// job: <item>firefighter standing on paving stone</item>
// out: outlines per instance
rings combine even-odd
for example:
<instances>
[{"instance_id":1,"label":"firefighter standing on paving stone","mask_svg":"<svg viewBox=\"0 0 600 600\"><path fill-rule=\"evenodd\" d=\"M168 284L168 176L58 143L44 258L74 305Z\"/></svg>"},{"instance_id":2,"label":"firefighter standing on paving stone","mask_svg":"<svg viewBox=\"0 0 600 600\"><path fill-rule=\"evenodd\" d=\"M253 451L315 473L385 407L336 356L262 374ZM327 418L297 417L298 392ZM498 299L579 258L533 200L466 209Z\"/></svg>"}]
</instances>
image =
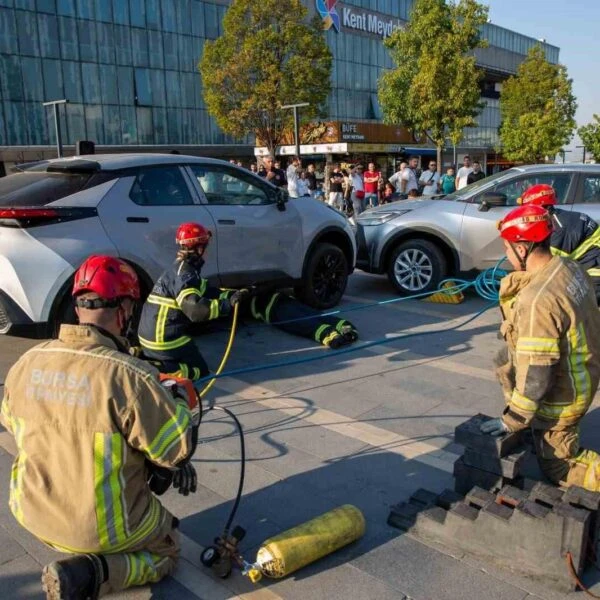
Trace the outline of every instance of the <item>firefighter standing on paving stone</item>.
<instances>
[{"instance_id":1,"label":"firefighter standing on paving stone","mask_svg":"<svg viewBox=\"0 0 600 600\"><path fill-rule=\"evenodd\" d=\"M92 598L129 587L158 581L174 570L179 552L177 521L153 495L152 474L159 473L167 482L160 493L171 483L186 495L196 487L196 474L189 460L196 446L197 428L187 404L160 384L157 370L128 354L124 335L140 295L138 277L129 265L110 256L90 256L76 273L73 292L80 325L62 325L58 340L43 343L26 352L7 374L0 416L3 424L15 437L18 453L12 468L9 505L17 521L35 536L58 551L73 554L68 558L50 563L43 570L42 581L48 600Z\"/></svg>"},{"instance_id":2,"label":"firefighter standing on paving stone","mask_svg":"<svg viewBox=\"0 0 600 600\"><path fill-rule=\"evenodd\" d=\"M492 419L481 425L481 431L494 435L531 428L537 457L542 472L556 484L577 485L593 491L600 491L600 456L594 451L581 449L579 445L579 423L588 410L598 386L600 375L600 317L591 280L582 268L572 260L550 254L550 238L553 230L552 217L543 207L528 204L512 211L498 224L508 259L515 270L502 280L500 288L500 302L503 319L501 332L507 344L507 352L500 353L498 374L508 403L501 418Z\"/></svg>"},{"instance_id":3,"label":"firefighter standing on paving stone","mask_svg":"<svg viewBox=\"0 0 600 600\"><path fill-rule=\"evenodd\" d=\"M552 217L554 228L551 238L551 254L567 257L577 261L588 272L594 284L597 301L600 301L600 229L597 223L588 215L584 213L556 208L557 202L555 191L552 186L545 184L537 184L527 189L517 202L523 205L529 204L541 206L547 209Z\"/></svg>"}]
</instances>

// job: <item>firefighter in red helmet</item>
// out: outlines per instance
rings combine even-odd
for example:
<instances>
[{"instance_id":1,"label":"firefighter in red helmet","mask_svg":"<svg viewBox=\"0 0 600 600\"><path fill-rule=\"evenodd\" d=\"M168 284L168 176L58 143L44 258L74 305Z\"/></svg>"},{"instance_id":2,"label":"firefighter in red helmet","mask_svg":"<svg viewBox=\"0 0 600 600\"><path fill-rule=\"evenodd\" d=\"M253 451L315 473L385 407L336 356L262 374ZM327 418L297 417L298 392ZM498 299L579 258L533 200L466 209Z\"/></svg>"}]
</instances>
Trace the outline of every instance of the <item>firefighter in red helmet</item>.
<instances>
[{"instance_id":1,"label":"firefighter in red helmet","mask_svg":"<svg viewBox=\"0 0 600 600\"><path fill-rule=\"evenodd\" d=\"M207 363L195 344L190 333L190 323L204 322L229 315L235 305L247 294L247 290L223 290L209 285L207 280L202 277L201 271L204 264L204 257L212 237L211 232L199 223L190 222L179 225L175 236L178 249L175 263L159 277L145 303L142 312L138 332L139 341L144 357L156 364L162 372L194 380L209 374Z\"/></svg>"},{"instance_id":2,"label":"firefighter in red helmet","mask_svg":"<svg viewBox=\"0 0 600 600\"><path fill-rule=\"evenodd\" d=\"M507 403L502 417L489 420L481 426L482 431L494 435L531 428L540 469L554 484L575 485L600 492L600 457L596 452L579 448L579 423L589 408L598 386L600 375L600 317L591 280L582 268L573 260L551 254L550 241L553 230L552 216L543 207L529 203L508 213L498 225L507 257L515 270L501 281L500 302L503 319L501 329L507 348L497 358L498 372Z\"/></svg>"},{"instance_id":3,"label":"firefighter in red helmet","mask_svg":"<svg viewBox=\"0 0 600 600\"><path fill-rule=\"evenodd\" d=\"M568 257L578 262L587 272L593 280L597 300L600 304L600 229L596 221L587 214L558 208L556 195L552 186L545 184L537 184L527 189L517 201L521 205L531 204L544 207L548 210L552 217L554 228L551 238L551 250L553 254Z\"/></svg>"},{"instance_id":4,"label":"firefighter in red helmet","mask_svg":"<svg viewBox=\"0 0 600 600\"><path fill-rule=\"evenodd\" d=\"M73 556L49 563L42 572L42 583L48 599L93 598L131 586L157 581L174 570L179 552L177 522L155 497L150 481L151 466L170 472L174 486L184 493L195 490L195 472L189 460L195 448L197 433L188 403L180 401L160 384L157 371L145 362L129 355L124 334L140 294L137 275L129 264L109 256L92 256L76 271L73 294L80 325L62 325L58 339L43 343L26 352L7 374L0 416L3 425L15 436L18 453L12 470L9 505L16 520L44 543Z\"/></svg>"}]
</instances>

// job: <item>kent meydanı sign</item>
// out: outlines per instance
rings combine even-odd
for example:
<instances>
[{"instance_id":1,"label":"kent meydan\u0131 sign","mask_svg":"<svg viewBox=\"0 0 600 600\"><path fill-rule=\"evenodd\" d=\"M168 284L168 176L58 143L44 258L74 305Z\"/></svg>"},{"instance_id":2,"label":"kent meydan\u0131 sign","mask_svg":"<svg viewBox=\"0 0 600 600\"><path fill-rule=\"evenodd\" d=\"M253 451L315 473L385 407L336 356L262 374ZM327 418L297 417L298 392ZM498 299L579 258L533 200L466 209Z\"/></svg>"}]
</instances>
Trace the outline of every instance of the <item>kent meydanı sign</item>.
<instances>
[{"instance_id":1,"label":"kent meydan\u0131 sign","mask_svg":"<svg viewBox=\"0 0 600 600\"><path fill-rule=\"evenodd\" d=\"M388 37L398 28L403 27L403 23L400 19L387 16L371 11L354 7L343 6L336 0L315 0L316 10L323 20L323 25L325 30L332 29L338 33L341 29L354 31L358 31L384 38Z\"/></svg>"}]
</instances>

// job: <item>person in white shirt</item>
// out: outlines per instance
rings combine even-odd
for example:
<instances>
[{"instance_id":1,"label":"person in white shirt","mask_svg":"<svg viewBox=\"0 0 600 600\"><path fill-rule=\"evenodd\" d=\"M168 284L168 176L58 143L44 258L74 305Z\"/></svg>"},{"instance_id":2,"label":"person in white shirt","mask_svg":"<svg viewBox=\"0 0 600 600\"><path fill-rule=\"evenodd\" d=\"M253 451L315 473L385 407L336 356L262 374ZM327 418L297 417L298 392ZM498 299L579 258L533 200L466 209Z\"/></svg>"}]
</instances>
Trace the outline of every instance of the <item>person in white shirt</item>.
<instances>
[{"instance_id":1,"label":"person in white shirt","mask_svg":"<svg viewBox=\"0 0 600 600\"><path fill-rule=\"evenodd\" d=\"M289 166L287 167L286 176L288 184L288 192L290 197L295 198L299 197L298 187L299 171L301 164L299 157L294 156Z\"/></svg>"},{"instance_id":2,"label":"person in white shirt","mask_svg":"<svg viewBox=\"0 0 600 600\"><path fill-rule=\"evenodd\" d=\"M408 194L412 190L418 190L418 184L416 170L418 166L419 159L415 155L409 159L408 167L402 172L400 183L400 193L404 194Z\"/></svg>"},{"instance_id":3,"label":"person in white shirt","mask_svg":"<svg viewBox=\"0 0 600 600\"><path fill-rule=\"evenodd\" d=\"M363 178L364 167L362 165L358 165L351 170L350 179L352 187L351 198L355 218L365 210L365 196Z\"/></svg>"},{"instance_id":4,"label":"person in white shirt","mask_svg":"<svg viewBox=\"0 0 600 600\"><path fill-rule=\"evenodd\" d=\"M468 177L473 171L471 164L470 158L468 155L463 158L463 166L458 171L456 177L456 190L459 190L467 186L467 181Z\"/></svg>"},{"instance_id":5,"label":"person in white shirt","mask_svg":"<svg viewBox=\"0 0 600 600\"><path fill-rule=\"evenodd\" d=\"M393 186L398 191L400 187L400 183L403 171L408 167L408 162L401 162L398 169L388 180Z\"/></svg>"},{"instance_id":6,"label":"person in white shirt","mask_svg":"<svg viewBox=\"0 0 600 600\"><path fill-rule=\"evenodd\" d=\"M434 161L430 161L428 170L424 171L419 179L419 185L424 187L423 188L421 196L431 196L438 193L438 190L440 175L437 171L437 163Z\"/></svg>"},{"instance_id":7,"label":"person in white shirt","mask_svg":"<svg viewBox=\"0 0 600 600\"><path fill-rule=\"evenodd\" d=\"M304 197L306 196L310 197L309 181L306 177L306 173L303 169L301 172L297 182L297 187L298 197Z\"/></svg>"}]
</instances>

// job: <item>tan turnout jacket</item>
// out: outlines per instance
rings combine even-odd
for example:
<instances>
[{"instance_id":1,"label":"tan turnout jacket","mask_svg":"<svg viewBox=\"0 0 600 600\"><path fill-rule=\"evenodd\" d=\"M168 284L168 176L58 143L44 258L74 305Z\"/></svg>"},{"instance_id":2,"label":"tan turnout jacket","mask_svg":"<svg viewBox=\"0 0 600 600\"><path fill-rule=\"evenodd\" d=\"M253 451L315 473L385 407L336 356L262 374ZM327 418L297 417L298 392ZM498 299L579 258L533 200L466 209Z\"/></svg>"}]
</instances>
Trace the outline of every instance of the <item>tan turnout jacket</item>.
<instances>
[{"instance_id":1,"label":"tan turnout jacket","mask_svg":"<svg viewBox=\"0 0 600 600\"><path fill-rule=\"evenodd\" d=\"M10 507L17 520L34 535L60 549L76 552L117 552L150 537L170 516L148 489L146 459L164 467L173 467L191 452L190 414L186 404L174 400L159 383L157 371L146 363L117 350L114 339L92 326L63 325L58 340L42 343L24 354L10 370L5 383L1 414L2 423L15 435L18 451L11 475Z\"/></svg>"},{"instance_id":2,"label":"tan turnout jacket","mask_svg":"<svg viewBox=\"0 0 600 600\"><path fill-rule=\"evenodd\" d=\"M588 410L598 386L600 374L600 316L591 280L579 265L570 259L554 257L544 268L533 274L518 272L510 274L501 281L500 298L503 320L501 332L508 345L509 363L499 369L499 376L503 381L508 404L503 419L512 430L522 429L530 425L538 429L562 429L578 422Z\"/></svg>"}]
</instances>

